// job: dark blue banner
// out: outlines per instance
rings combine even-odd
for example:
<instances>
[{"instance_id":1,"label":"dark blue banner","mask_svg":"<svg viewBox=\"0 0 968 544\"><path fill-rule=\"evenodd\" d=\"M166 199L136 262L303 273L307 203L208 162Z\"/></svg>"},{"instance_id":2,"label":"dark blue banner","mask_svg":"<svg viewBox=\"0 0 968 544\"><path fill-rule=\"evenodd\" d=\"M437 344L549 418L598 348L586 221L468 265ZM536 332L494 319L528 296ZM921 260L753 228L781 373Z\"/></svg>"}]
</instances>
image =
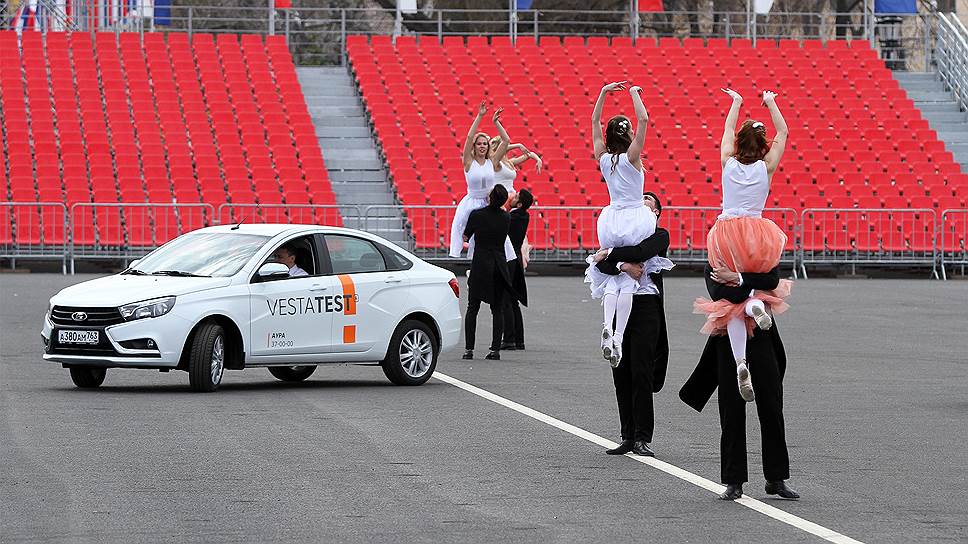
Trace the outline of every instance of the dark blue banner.
<instances>
[{"instance_id":1,"label":"dark blue banner","mask_svg":"<svg viewBox=\"0 0 968 544\"><path fill-rule=\"evenodd\" d=\"M159 25L171 25L171 0L155 0L153 14L154 24Z\"/></svg>"},{"instance_id":2,"label":"dark blue banner","mask_svg":"<svg viewBox=\"0 0 968 544\"><path fill-rule=\"evenodd\" d=\"M917 4L916 0L875 0L874 5L874 9L875 13L917 13Z\"/></svg>"}]
</instances>

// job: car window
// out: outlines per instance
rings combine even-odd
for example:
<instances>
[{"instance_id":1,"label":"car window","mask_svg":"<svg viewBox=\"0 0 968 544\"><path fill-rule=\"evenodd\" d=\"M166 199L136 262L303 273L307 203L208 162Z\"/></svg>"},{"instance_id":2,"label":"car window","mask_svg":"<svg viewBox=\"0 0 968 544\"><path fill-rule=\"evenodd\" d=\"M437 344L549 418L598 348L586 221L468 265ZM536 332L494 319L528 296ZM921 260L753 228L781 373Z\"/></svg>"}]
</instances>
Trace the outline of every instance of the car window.
<instances>
[{"instance_id":1,"label":"car window","mask_svg":"<svg viewBox=\"0 0 968 544\"><path fill-rule=\"evenodd\" d=\"M290 268L290 274L288 278L275 278L271 281L276 281L317 275L317 254L314 241L315 235L307 235L291 239L277 245L262 264L271 263L280 263Z\"/></svg>"},{"instance_id":2,"label":"car window","mask_svg":"<svg viewBox=\"0 0 968 544\"><path fill-rule=\"evenodd\" d=\"M372 242L359 238L341 235L325 235L326 243L334 274L343 274L387 271L387 266L383 255Z\"/></svg>"},{"instance_id":3,"label":"car window","mask_svg":"<svg viewBox=\"0 0 968 544\"><path fill-rule=\"evenodd\" d=\"M383 245L379 245L379 247L382 252L386 262L388 270L409 270L413 265L413 263L399 253Z\"/></svg>"},{"instance_id":4,"label":"car window","mask_svg":"<svg viewBox=\"0 0 968 544\"><path fill-rule=\"evenodd\" d=\"M147 255L131 268L128 273L159 274L173 274L225 277L235 275L263 246L270 237L258 235L218 232L184 234Z\"/></svg>"}]
</instances>

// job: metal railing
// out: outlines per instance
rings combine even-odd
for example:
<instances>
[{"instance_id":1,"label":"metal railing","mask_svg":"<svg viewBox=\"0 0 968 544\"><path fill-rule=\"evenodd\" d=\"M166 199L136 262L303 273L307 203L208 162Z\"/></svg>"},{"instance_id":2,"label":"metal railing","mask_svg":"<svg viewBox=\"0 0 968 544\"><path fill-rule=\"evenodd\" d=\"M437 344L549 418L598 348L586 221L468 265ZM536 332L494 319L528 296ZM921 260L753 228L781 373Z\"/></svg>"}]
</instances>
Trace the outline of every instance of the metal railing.
<instances>
[{"instance_id":1,"label":"metal railing","mask_svg":"<svg viewBox=\"0 0 968 544\"><path fill-rule=\"evenodd\" d=\"M801 271L806 277L806 265L849 265L854 271L857 265L931 265L933 277L938 277L937 215L933 209L868 209L846 208L840 209L822 208L818 209L804 209L801 213L801 226L800 261Z\"/></svg>"},{"instance_id":2,"label":"metal railing","mask_svg":"<svg viewBox=\"0 0 968 544\"><path fill-rule=\"evenodd\" d=\"M73 274L76 259L132 259L140 257L177 236L196 229L216 224L217 220L214 205L200 203L184 204L168 203L164 204L142 203L75 203L70 209L70 267Z\"/></svg>"},{"instance_id":3,"label":"metal railing","mask_svg":"<svg viewBox=\"0 0 968 544\"><path fill-rule=\"evenodd\" d=\"M291 204L233 204L227 203L219 206L217 215L219 224L252 223L300 223L342 227L348 220L359 219L362 215L358 206Z\"/></svg>"},{"instance_id":4,"label":"metal railing","mask_svg":"<svg viewBox=\"0 0 968 544\"><path fill-rule=\"evenodd\" d=\"M59 260L73 272L76 260L135 259L186 232L211 225L238 223L299 223L347 226L380 235L426 259L449 261L450 227L456 206L375 205L371 206L222 204L217 210L211 204L77 203L68 209L63 203L0 202L0 258L12 260L14 267L17 259ZM940 215L932 209L806 209L777 208L764 210L764 216L776 222L790 237L781 261L806 277L808 266L888 267L893 266L930 267L933 277L946 277L946 266L965 268L968 263L968 209L944 210ZM600 207L532 207L528 235L534 262L580 263L589 252L597 250L597 223ZM705 237L719 213L719 208L666 206L660 224L671 233L669 258L681 264L700 264L706 261Z\"/></svg>"},{"instance_id":5,"label":"metal railing","mask_svg":"<svg viewBox=\"0 0 968 544\"><path fill-rule=\"evenodd\" d=\"M303 65L328 65L345 63L346 36L355 34L423 36L440 40L448 36L506 36L511 39L574 36L626 37L635 40L655 37L746 39L753 41L786 39L827 41L837 39L868 40L872 46L879 45L883 57L896 69L926 69L932 63L937 21L934 10L916 14L873 14L871 2L865 2L864 8L842 13L818 11L796 12L773 11L765 16L747 11L667 11L656 13L642 13L634 9L634 0L624 10L560 10L426 9L413 13L376 8L354 8L295 7L290 9L273 9L268 2L264 7L172 5L169 16L157 21L150 3L136 0L122 14L112 2L71 0L72 14L58 25L93 31L131 31L138 32L175 31L192 33L254 33L285 36L296 63Z\"/></svg>"},{"instance_id":6,"label":"metal railing","mask_svg":"<svg viewBox=\"0 0 968 544\"><path fill-rule=\"evenodd\" d=\"M937 30L936 63L941 80L952 92L961 109L968 110L968 31L957 16L950 14L946 15L938 13L939 22Z\"/></svg>"},{"instance_id":7,"label":"metal railing","mask_svg":"<svg viewBox=\"0 0 968 544\"><path fill-rule=\"evenodd\" d=\"M67 207L63 203L45 202L0 202L0 258L10 258L16 266L16 259L60 259L62 263L62 270L66 272L69 251L68 246L69 219Z\"/></svg>"},{"instance_id":8,"label":"metal railing","mask_svg":"<svg viewBox=\"0 0 968 544\"><path fill-rule=\"evenodd\" d=\"M960 267L962 276L965 275L968 264L968 209L950 209L942 211L941 218L941 232L939 248L941 275L943 279L947 279L947 266Z\"/></svg>"}]
</instances>

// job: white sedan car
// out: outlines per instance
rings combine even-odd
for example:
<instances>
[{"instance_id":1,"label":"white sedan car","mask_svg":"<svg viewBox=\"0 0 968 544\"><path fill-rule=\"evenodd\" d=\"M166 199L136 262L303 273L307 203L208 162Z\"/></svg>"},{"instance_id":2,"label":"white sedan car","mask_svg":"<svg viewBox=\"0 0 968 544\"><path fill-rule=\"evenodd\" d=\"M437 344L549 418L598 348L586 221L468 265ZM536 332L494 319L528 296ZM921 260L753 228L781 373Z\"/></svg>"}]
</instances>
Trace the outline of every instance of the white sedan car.
<instances>
[{"instance_id":1,"label":"white sedan car","mask_svg":"<svg viewBox=\"0 0 968 544\"><path fill-rule=\"evenodd\" d=\"M220 385L224 370L266 366L272 375L284 381L304 381L320 363L379 363L387 377L398 385L420 385L433 374L439 353L458 344L461 326L458 283L452 273L429 264L380 237L356 230L305 225L260 225L215 226L187 233L152 252L121 273L65 288L51 298L42 333L45 359L64 364L77 387L99 387L109 367L188 371L192 389L212 392Z\"/></svg>"}]
</instances>

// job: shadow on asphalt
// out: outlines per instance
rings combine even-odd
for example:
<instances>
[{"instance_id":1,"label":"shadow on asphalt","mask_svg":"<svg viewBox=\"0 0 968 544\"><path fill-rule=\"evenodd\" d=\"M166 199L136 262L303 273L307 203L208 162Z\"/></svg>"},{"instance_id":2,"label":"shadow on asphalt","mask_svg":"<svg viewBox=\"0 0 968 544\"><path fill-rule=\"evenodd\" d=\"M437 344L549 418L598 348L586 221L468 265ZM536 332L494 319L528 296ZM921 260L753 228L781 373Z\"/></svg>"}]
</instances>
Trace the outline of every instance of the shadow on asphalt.
<instances>
[{"instance_id":1,"label":"shadow on asphalt","mask_svg":"<svg viewBox=\"0 0 968 544\"><path fill-rule=\"evenodd\" d=\"M405 388L407 386L397 386L388 381L377 379L373 380L308 380L304 382L292 383L276 381L237 383L230 383L221 385L216 393L221 394L243 393L253 391L288 390L360 389L383 389L397 387ZM144 394L161 393L165 394L182 393L193 395L201 394L190 389L186 379L185 384L145 385L104 385L95 389L83 389L68 385L61 387L42 388L42 390L94 395L104 393L121 393ZM446 384L429 382L420 387L440 387Z\"/></svg>"}]
</instances>

